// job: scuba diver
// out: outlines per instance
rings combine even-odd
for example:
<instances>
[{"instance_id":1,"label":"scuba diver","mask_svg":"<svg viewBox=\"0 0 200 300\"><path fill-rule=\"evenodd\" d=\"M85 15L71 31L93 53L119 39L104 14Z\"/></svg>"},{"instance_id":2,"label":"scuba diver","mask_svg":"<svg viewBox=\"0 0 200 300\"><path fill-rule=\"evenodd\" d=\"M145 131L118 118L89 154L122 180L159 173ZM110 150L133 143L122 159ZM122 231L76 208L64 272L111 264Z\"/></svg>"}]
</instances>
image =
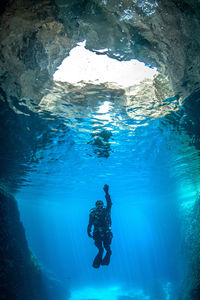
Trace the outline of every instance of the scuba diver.
<instances>
[{"instance_id":1,"label":"scuba diver","mask_svg":"<svg viewBox=\"0 0 200 300\"><path fill-rule=\"evenodd\" d=\"M107 204L105 208L103 201L99 200L95 202L96 207L91 209L90 212L89 219L89 223L87 228L87 232L89 237L94 239L95 243L95 245L98 249L99 251L95 258L93 262L93 267L95 268L99 268L101 264L102 265L109 265L110 261L111 253L111 249L110 247L113 236L112 232L111 231L111 208L112 204L110 196L108 191L109 187L106 183L104 186L105 197ZM103 257L104 247L107 252L104 258ZM93 225L93 232L91 235L92 227Z\"/></svg>"}]
</instances>

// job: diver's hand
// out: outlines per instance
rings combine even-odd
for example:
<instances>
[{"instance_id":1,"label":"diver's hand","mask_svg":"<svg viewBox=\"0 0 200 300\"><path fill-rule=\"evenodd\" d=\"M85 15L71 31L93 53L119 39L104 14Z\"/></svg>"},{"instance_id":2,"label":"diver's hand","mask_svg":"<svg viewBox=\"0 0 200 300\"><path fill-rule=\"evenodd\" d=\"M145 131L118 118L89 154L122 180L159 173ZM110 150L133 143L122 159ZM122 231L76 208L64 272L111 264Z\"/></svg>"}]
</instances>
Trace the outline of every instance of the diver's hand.
<instances>
[{"instance_id":1,"label":"diver's hand","mask_svg":"<svg viewBox=\"0 0 200 300\"><path fill-rule=\"evenodd\" d=\"M107 184L105 184L103 190L104 188L104 192L107 193L108 193L109 187Z\"/></svg>"}]
</instances>

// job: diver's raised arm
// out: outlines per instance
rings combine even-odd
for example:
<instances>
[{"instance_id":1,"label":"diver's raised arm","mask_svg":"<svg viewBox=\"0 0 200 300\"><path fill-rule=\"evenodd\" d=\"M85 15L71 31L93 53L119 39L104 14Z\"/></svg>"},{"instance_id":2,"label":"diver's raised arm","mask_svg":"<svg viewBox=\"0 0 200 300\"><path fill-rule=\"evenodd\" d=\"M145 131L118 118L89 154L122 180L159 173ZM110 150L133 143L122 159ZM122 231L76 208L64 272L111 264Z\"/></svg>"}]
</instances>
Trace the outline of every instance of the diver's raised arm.
<instances>
[{"instance_id":1,"label":"diver's raised arm","mask_svg":"<svg viewBox=\"0 0 200 300\"><path fill-rule=\"evenodd\" d=\"M103 188L105 193L105 196L107 204L107 208L110 209L112 205L111 199L110 195L108 191L109 191L109 187L106 183Z\"/></svg>"}]
</instances>

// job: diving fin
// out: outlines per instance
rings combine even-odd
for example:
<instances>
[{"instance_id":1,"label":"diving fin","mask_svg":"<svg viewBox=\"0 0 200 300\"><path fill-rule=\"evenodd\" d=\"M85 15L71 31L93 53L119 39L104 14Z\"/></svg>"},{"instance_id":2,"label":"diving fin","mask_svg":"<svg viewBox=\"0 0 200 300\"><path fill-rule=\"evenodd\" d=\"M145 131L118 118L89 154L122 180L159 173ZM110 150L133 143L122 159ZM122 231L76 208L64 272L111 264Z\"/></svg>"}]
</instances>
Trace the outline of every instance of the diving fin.
<instances>
[{"instance_id":1,"label":"diving fin","mask_svg":"<svg viewBox=\"0 0 200 300\"><path fill-rule=\"evenodd\" d=\"M109 265L110 262L111 252L107 252L104 258L101 263L101 265Z\"/></svg>"},{"instance_id":2,"label":"diving fin","mask_svg":"<svg viewBox=\"0 0 200 300\"><path fill-rule=\"evenodd\" d=\"M99 268L102 263L102 254L97 254L97 255L94 260L93 263L93 267L95 268Z\"/></svg>"}]
</instances>

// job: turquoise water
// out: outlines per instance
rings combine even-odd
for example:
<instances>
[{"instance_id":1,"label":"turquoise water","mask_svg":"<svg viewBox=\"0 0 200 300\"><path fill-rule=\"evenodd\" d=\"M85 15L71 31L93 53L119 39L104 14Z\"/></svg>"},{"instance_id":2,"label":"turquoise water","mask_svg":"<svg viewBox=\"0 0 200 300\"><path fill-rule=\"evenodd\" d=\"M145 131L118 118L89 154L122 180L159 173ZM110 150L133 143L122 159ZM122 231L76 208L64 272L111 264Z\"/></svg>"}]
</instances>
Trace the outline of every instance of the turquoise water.
<instances>
[{"instance_id":1,"label":"turquoise water","mask_svg":"<svg viewBox=\"0 0 200 300\"><path fill-rule=\"evenodd\" d=\"M59 98L51 112L37 109L38 115L33 114L31 124L29 118L25 116L25 124L34 130L29 142L32 155L28 159L28 169L22 177L16 196L30 248L38 259L44 269L61 281L71 293L71 300L91 299L114 300L120 296L139 297L136 299L171 299L178 291L186 263L182 260L180 212L180 206L193 198L199 192L199 172L198 151L192 141L192 136L188 134L182 109L178 104L176 97L167 100L162 106L173 103L175 107L164 116L157 117L147 114L148 109L144 106L136 118L130 117L129 112L137 112L137 108L127 107L118 94L111 97L108 92L101 90L97 94L85 93L89 100L86 104L74 103L70 104L70 95L66 99ZM97 252L92 240L87 237L87 228L89 212L96 200L104 199L103 186L106 182L110 187L110 193L113 204L112 211L113 237L111 264L107 267L92 269L92 262ZM107 112L99 113L99 109L106 101L110 104Z\"/></svg>"}]
</instances>

